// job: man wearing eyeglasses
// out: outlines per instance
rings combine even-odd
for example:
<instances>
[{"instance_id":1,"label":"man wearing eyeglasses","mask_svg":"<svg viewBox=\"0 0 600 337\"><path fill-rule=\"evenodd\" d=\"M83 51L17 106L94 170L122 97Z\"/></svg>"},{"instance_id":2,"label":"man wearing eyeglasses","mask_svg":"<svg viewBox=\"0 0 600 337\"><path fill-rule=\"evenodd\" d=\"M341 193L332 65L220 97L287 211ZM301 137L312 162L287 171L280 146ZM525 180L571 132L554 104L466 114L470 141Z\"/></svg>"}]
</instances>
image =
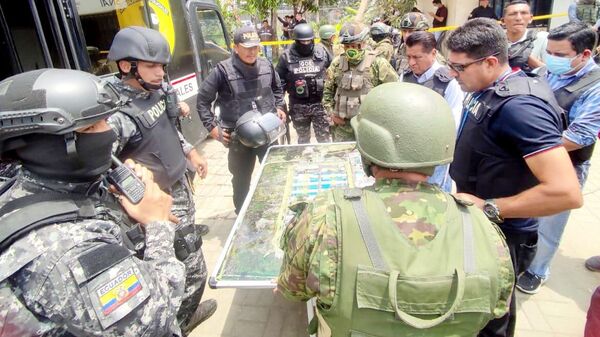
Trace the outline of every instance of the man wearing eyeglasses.
<instances>
[{"instance_id":1,"label":"man wearing eyeglasses","mask_svg":"<svg viewBox=\"0 0 600 337\"><path fill-rule=\"evenodd\" d=\"M562 142L562 121L559 107L549 86L543 81L528 76L520 70L513 71L508 63L507 39L502 29L495 21L485 18L477 18L469 21L452 33L448 41L448 65L464 92L470 93L465 101L454 160L450 169L451 176L456 183L459 197L470 200L484 211L490 220L498 224L506 238L516 274L525 272L536 250L538 221L535 217L553 214L582 206L582 197L576 175ZM491 321L478 336L514 336L516 305L513 294L510 313L501 318Z\"/></svg>"}]
</instances>

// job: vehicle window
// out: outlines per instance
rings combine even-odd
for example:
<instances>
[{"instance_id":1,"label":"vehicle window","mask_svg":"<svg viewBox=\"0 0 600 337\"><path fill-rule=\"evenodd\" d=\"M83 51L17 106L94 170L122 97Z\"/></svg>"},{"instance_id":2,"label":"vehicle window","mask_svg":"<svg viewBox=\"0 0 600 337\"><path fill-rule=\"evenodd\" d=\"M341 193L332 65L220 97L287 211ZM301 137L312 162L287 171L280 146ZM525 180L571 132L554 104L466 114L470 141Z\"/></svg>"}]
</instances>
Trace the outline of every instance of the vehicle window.
<instances>
[{"instance_id":1,"label":"vehicle window","mask_svg":"<svg viewBox=\"0 0 600 337\"><path fill-rule=\"evenodd\" d=\"M202 33L206 47L211 48L220 48L225 51L229 50L227 44L225 37L222 25L218 15L216 11L212 10L202 9L197 9L197 17Z\"/></svg>"},{"instance_id":2,"label":"vehicle window","mask_svg":"<svg viewBox=\"0 0 600 337\"><path fill-rule=\"evenodd\" d=\"M95 1L77 0L76 5L85 39L87 46L87 52L90 58L91 64L91 72L97 75L103 75L113 73L118 71L116 64L107 60L108 51L115 35L121 28L134 25L139 26L147 26L148 18L146 17L145 2L141 0L125 1L114 0L100 1Z\"/></svg>"}]
</instances>

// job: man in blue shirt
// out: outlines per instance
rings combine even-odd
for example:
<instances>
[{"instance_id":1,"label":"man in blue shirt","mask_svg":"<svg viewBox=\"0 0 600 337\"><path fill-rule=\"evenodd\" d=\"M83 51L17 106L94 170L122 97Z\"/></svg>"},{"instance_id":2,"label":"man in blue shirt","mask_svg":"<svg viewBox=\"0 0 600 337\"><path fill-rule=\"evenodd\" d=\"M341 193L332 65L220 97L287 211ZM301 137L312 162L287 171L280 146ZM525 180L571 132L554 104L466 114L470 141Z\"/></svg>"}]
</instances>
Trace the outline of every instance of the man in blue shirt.
<instances>
[{"instance_id":1,"label":"man in blue shirt","mask_svg":"<svg viewBox=\"0 0 600 337\"><path fill-rule=\"evenodd\" d=\"M497 22L486 18L477 18L469 21L452 33L448 41L448 65L463 90L470 93L465 101L464 116L459 131L454 159L449 172L457 185L458 197L470 200L484 211L490 220L496 222L505 235L516 274L524 272L535 253L537 238L537 216L549 215L581 206L582 198L575 173L561 139L562 123L559 108L548 85L539 79L527 77L522 71L512 71L508 63L508 43L506 35ZM480 332L479 336L513 336L516 322L516 304L513 296L509 314L499 319L493 320Z\"/></svg>"},{"instance_id":2,"label":"man in blue shirt","mask_svg":"<svg viewBox=\"0 0 600 337\"><path fill-rule=\"evenodd\" d=\"M596 32L584 23L580 22L571 22L550 30L548 38L547 55L545 59L547 70L547 79L559 103L566 113L568 128L563 132L562 143L569 153L580 184L583 189L589 170L590 160L600 127L600 69L592 59L595 42ZM570 210L561 213L539 219L538 240L538 248L535 257L527 271L518 278L517 289L529 294L536 294L549 275L549 265L558 248L562 234L569 218Z\"/></svg>"},{"instance_id":3,"label":"man in blue shirt","mask_svg":"<svg viewBox=\"0 0 600 337\"><path fill-rule=\"evenodd\" d=\"M462 113L464 94L458 83L450 74L449 69L437 62L436 39L432 33L424 31L418 31L413 33L405 40L406 48L406 56L408 61L409 69L402 74L401 81L411 83L419 84L429 88L441 95L448 103L451 109L457 130ZM436 167L435 171L428 181L439 186L446 192L451 192L452 182L448 172L449 164Z\"/></svg>"}]
</instances>

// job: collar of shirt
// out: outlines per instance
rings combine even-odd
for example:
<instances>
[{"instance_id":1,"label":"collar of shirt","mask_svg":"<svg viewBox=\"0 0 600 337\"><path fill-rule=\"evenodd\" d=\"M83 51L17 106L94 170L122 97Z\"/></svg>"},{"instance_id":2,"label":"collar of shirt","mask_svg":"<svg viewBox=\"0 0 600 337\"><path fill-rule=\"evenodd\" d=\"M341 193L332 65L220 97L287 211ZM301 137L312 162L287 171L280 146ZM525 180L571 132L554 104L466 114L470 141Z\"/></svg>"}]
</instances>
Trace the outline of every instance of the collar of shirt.
<instances>
[{"instance_id":1,"label":"collar of shirt","mask_svg":"<svg viewBox=\"0 0 600 337\"><path fill-rule=\"evenodd\" d=\"M419 76L414 75L416 78L418 83L422 84L423 83L430 79L434 74L441 66L437 61L434 61L433 65L425 72Z\"/></svg>"},{"instance_id":2,"label":"collar of shirt","mask_svg":"<svg viewBox=\"0 0 600 337\"><path fill-rule=\"evenodd\" d=\"M524 41L527 37L529 29L526 29L524 33L520 39L514 42L508 41L508 43L509 47L513 45Z\"/></svg>"},{"instance_id":3,"label":"collar of shirt","mask_svg":"<svg viewBox=\"0 0 600 337\"><path fill-rule=\"evenodd\" d=\"M557 75L547 72L547 78L548 82L553 90L556 90L561 88L584 76L589 72L598 67L592 58L590 58L583 68L578 71L577 73L569 75Z\"/></svg>"}]
</instances>

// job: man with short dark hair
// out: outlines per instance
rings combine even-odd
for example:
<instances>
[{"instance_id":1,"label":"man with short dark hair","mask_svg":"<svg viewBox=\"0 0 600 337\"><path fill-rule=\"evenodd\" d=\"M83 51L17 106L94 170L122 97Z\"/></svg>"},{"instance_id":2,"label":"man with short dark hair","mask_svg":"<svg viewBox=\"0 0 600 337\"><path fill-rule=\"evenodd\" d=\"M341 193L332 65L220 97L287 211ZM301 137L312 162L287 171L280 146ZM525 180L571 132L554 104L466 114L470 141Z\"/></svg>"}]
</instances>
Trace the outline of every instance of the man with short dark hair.
<instances>
[{"instance_id":1,"label":"man with short dark hair","mask_svg":"<svg viewBox=\"0 0 600 337\"><path fill-rule=\"evenodd\" d=\"M505 5L503 19L502 20L506 27L506 34L509 44L509 64L514 69L520 69L528 72L543 65L543 59L545 52L547 41L547 32L538 32L532 29L527 28L533 18L528 1L522 0L514 0Z\"/></svg>"},{"instance_id":2,"label":"man with short dark hair","mask_svg":"<svg viewBox=\"0 0 600 337\"><path fill-rule=\"evenodd\" d=\"M234 52L231 58L221 61L201 84L197 98L197 110L201 120L212 138L219 141L229 148L228 157L228 169L232 175L233 199L236 214L239 214L249 189L256 158L262 160L268 148L270 139L252 144L244 144L239 132L234 133L242 116L249 112L256 112L262 115L274 113L284 122L286 118L285 105L279 77L273 66L268 60L258 57L260 40L256 31L253 27L247 26L236 30L234 34ZM213 103L220 108L220 115L216 117L213 111Z\"/></svg>"},{"instance_id":3,"label":"man with short dark hair","mask_svg":"<svg viewBox=\"0 0 600 337\"><path fill-rule=\"evenodd\" d=\"M550 30L548 37L547 55L545 59L547 70L547 79L556 97L558 102L565 111L568 127L563 133L562 141L569 154L582 189L586 181L590 165L590 160L600 128L600 69L592 58L596 40L596 32L582 22L571 22ZM548 279L550 263L556 252L571 211L565 211L551 216L540 218L538 233L538 245L536 255L527 271L518 278L517 289L529 294L536 294L543 283ZM596 257L596 268L600 269L600 257Z\"/></svg>"},{"instance_id":4,"label":"man with short dark hair","mask_svg":"<svg viewBox=\"0 0 600 337\"><path fill-rule=\"evenodd\" d=\"M444 27L447 25L448 11L447 7L443 4L441 0L433 0L433 4L437 9L435 13L429 11L429 13L433 18L433 25L432 23L433 28ZM436 40L440 38L442 31L438 31L434 33Z\"/></svg>"},{"instance_id":5,"label":"man with short dark hair","mask_svg":"<svg viewBox=\"0 0 600 337\"><path fill-rule=\"evenodd\" d=\"M448 103L451 109L454 121L457 128L461 118L462 112L462 103L464 98L464 94L456 80L450 74L449 69L437 62L436 58L437 54L435 37L432 33L424 31L418 31L411 34L406 40L406 55L408 60L409 70L401 75L401 81L411 83L419 84L431 89L443 97ZM451 192L452 185L452 181L448 173L449 165L442 165L437 167L428 181L439 186L446 192Z\"/></svg>"},{"instance_id":6,"label":"man with short dark hair","mask_svg":"<svg viewBox=\"0 0 600 337\"><path fill-rule=\"evenodd\" d=\"M489 0L480 0L479 2L479 6L472 10L470 14L468 19L481 18L488 18L497 20L497 17L495 13L493 8L489 7Z\"/></svg>"},{"instance_id":7,"label":"man with short dark hair","mask_svg":"<svg viewBox=\"0 0 600 337\"><path fill-rule=\"evenodd\" d=\"M448 41L448 65L464 91L471 93L466 99L456 150L450 173L457 186L458 196L472 201L481 208L491 221L498 223L506 238L517 276L527 268L535 251L538 223L535 217L549 215L581 206L583 201L575 173L562 142L562 123L560 109L549 86L543 81L529 77L521 71L512 71L508 63L507 42L506 36L501 27L492 19L478 18L469 21L452 33ZM516 304L513 297L510 313L499 319L492 321L481 331L480 336L513 336L516 322Z\"/></svg>"}]
</instances>

